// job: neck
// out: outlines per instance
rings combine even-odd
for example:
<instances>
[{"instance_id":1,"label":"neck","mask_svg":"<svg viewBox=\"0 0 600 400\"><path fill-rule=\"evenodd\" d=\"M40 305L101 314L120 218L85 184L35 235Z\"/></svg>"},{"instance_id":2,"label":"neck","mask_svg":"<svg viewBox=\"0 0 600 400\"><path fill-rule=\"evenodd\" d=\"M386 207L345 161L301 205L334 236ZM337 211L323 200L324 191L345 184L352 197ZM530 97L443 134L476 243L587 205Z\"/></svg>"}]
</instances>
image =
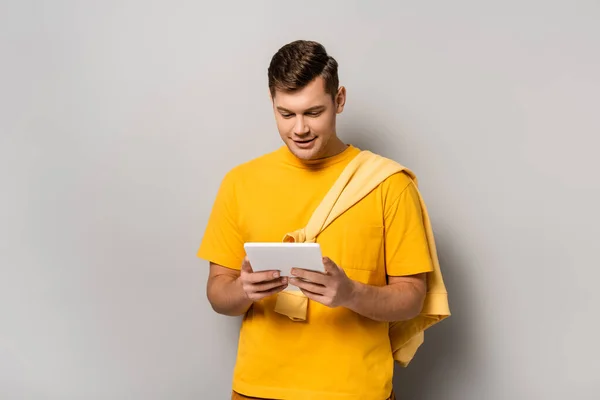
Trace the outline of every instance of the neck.
<instances>
[{"instance_id":1,"label":"neck","mask_svg":"<svg viewBox=\"0 0 600 400\"><path fill-rule=\"evenodd\" d=\"M347 147L347 145L343 142L336 136L336 137L331 140L328 144L326 151L322 154L320 158L326 158L334 156L339 154L343 152Z\"/></svg>"}]
</instances>

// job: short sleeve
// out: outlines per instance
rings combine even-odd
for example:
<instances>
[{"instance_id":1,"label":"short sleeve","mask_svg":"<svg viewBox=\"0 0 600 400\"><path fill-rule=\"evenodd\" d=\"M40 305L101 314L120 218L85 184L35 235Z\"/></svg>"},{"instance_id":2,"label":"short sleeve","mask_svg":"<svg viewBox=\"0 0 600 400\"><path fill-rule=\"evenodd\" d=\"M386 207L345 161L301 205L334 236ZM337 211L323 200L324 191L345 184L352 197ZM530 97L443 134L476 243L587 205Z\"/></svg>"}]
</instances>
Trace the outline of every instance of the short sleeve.
<instances>
[{"instance_id":1,"label":"short sleeve","mask_svg":"<svg viewBox=\"0 0 600 400\"><path fill-rule=\"evenodd\" d=\"M405 276L434 271L431 258L423 219L420 196L415 183L405 172L394 175L386 180L386 186L384 208L386 274L392 276Z\"/></svg>"},{"instance_id":2,"label":"short sleeve","mask_svg":"<svg viewBox=\"0 0 600 400\"><path fill-rule=\"evenodd\" d=\"M233 172L229 172L222 181L212 208L204 234L197 255L198 257L228 268L239 270L241 267L245 253L243 246L243 242L238 223L238 206L235 187L237 177Z\"/></svg>"}]
</instances>

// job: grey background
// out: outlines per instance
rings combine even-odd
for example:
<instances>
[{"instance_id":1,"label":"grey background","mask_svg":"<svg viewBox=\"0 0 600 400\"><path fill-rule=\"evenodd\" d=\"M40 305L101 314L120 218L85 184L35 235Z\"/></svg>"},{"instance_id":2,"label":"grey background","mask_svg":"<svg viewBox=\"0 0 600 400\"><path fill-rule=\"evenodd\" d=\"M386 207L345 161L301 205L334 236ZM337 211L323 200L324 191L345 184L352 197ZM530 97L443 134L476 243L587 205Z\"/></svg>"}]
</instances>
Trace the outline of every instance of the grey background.
<instances>
[{"instance_id":1,"label":"grey background","mask_svg":"<svg viewBox=\"0 0 600 400\"><path fill-rule=\"evenodd\" d=\"M599 138L600 72L600 3L596 1L561 1L295 2L101 1L0 1L0 368L0 399L228 399L240 320L214 315L205 298L206 264L195 256L220 179L232 166L280 146L267 94L266 69L271 56L281 45L298 38L320 40L340 63L340 77L348 92L348 105L338 122L342 139L393 158L417 171L433 219L454 316L427 332L426 342L410 367L397 370L396 387L404 399L596 399L600 392L597 308L600 304L598 246L600 235Z\"/></svg>"}]
</instances>

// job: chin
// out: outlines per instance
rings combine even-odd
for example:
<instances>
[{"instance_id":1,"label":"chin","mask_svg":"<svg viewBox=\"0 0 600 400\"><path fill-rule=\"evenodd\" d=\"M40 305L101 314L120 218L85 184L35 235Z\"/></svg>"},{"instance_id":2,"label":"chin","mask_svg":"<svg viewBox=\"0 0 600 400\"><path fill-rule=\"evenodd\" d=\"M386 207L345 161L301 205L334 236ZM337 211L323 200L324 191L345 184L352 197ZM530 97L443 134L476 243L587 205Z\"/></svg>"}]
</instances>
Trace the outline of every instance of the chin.
<instances>
[{"instance_id":1,"label":"chin","mask_svg":"<svg viewBox=\"0 0 600 400\"><path fill-rule=\"evenodd\" d=\"M312 147L308 148L301 148L296 145L293 141L286 141L286 144L289 150L299 159L307 161L316 159L320 158L322 151L322 147L319 145L321 144L318 137Z\"/></svg>"},{"instance_id":2,"label":"chin","mask_svg":"<svg viewBox=\"0 0 600 400\"><path fill-rule=\"evenodd\" d=\"M316 158L313 150L297 149L297 148L292 150L292 153L299 159L307 161Z\"/></svg>"},{"instance_id":3,"label":"chin","mask_svg":"<svg viewBox=\"0 0 600 400\"><path fill-rule=\"evenodd\" d=\"M302 160L307 161L314 160L320 158L321 153L320 148L315 147L308 149L303 149L296 147L292 142L291 146L287 146L293 154L298 158Z\"/></svg>"}]
</instances>

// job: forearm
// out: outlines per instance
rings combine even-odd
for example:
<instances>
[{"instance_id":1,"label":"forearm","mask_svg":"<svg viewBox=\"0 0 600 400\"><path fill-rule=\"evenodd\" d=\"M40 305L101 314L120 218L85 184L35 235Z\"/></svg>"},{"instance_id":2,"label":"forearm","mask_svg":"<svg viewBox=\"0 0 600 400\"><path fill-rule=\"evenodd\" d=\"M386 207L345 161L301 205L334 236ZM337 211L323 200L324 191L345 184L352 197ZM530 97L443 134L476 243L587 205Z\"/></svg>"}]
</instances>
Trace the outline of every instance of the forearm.
<instances>
[{"instance_id":1,"label":"forearm","mask_svg":"<svg viewBox=\"0 0 600 400\"><path fill-rule=\"evenodd\" d=\"M416 285L410 282L400 282L384 286L373 286L353 281L354 286L352 295L346 307L359 314L371 319L378 321L399 321L411 319L415 317L421 312L423 305L425 296L425 292Z\"/></svg>"},{"instance_id":2,"label":"forearm","mask_svg":"<svg viewBox=\"0 0 600 400\"><path fill-rule=\"evenodd\" d=\"M209 279L207 291L207 296L212 307L217 313L230 316L237 316L245 314L252 304L252 302L246 295L243 289L239 277L235 277L230 275L219 275Z\"/></svg>"}]
</instances>

